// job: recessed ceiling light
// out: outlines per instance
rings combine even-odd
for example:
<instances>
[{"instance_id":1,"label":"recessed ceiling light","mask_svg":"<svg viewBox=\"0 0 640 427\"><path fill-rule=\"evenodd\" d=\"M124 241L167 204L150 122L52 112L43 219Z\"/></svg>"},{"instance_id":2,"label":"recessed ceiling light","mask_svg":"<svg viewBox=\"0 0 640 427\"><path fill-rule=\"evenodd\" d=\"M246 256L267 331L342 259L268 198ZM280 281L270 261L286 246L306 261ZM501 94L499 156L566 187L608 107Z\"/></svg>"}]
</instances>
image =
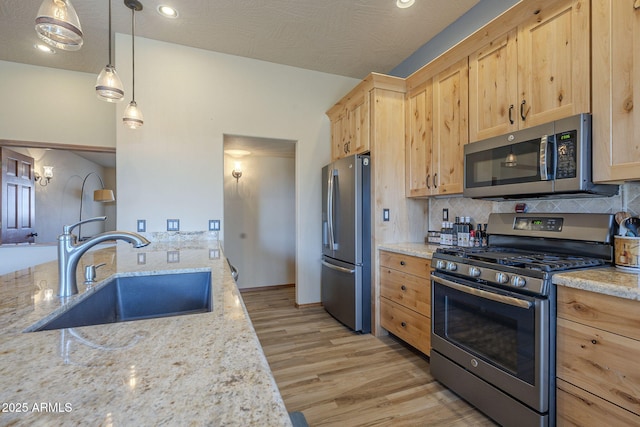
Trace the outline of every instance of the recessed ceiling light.
<instances>
[{"instance_id":1,"label":"recessed ceiling light","mask_svg":"<svg viewBox=\"0 0 640 427\"><path fill-rule=\"evenodd\" d=\"M412 6L415 2L415 0L397 0L396 4L398 8L407 8Z\"/></svg>"},{"instance_id":2,"label":"recessed ceiling light","mask_svg":"<svg viewBox=\"0 0 640 427\"><path fill-rule=\"evenodd\" d=\"M49 54L54 54L56 53L55 49L43 44L38 43L33 45L34 47L35 48L42 52Z\"/></svg>"},{"instance_id":3,"label":"recessed ceiling light","mask_svg":"<svg viewBox=\"0 0 640 427\"><path fill-rule=\"evenodd\" d=\"M158 13L165 17L172 18L177 18L178 16L178 11L172 7L164 5L159 5L157 8Z\"/></svg>"}]
</instances>

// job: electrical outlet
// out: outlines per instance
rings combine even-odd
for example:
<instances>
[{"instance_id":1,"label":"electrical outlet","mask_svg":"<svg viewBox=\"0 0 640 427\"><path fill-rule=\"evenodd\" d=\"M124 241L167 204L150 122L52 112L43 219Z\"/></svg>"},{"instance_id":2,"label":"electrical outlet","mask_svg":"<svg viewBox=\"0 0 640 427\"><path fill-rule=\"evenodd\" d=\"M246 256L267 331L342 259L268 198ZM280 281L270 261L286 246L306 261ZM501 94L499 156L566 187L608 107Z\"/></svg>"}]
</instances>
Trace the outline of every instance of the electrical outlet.
<instances>
[{"instance_id":1,"label":"electrical outlet","mask_svg":"<svg viewBox=\"0 0 640 427\"><path fill-rule=\"evenodd\" d=\"M209 220L209 231L220 231L220 220Z\"/></svg>"},{"instance_id":2,"label":"electrical outlet","mask_svg":"<svg viewBox=\"0 0 640 427\"><path fill-rule=\"evenodd\" d=\"M388 221L390 220L390 210L388 208L384 208L383 211L383 221L387 222Z\"/></svg>"},{"instance_id":3,"label":"electrical outlet","mask_svg":"<svg viewBox=\"0 0 640 427\"><path fill-rule=\"evenodd\" d=\"M167 251L167 263L179 263L180 261L180 252L176 250L172 251Z\"/></svg>"},{"instance_id":4,"label":"electrical outlet","mask_svg":"<svg viewBox=\"0 0 640 427\"><path fill-rule=\"evenodd\" d=\"M449 212L448 208L443 208L442 213L442 220L444 221L448 221L449 219Z\"/></svg>"},{"instance_id":5,"label":"electrical outlet","mask_svg":"<svg viewBox=\"0 0 640 427\"><path fill-rule=\"evenodd\" d=\"M179 219L167 219L167 231L179 231L180 229L180 223Z\"/></svg>"},{"instance_id":6,"label":"electrical outlet","mask_svg":"<svg viewBox=\"0 0 640 427\"><path fill-rule=\"evenodd\" d=\"M146 220L137 220L137 232L146 232Z\"/></svg>"}]
</instances>

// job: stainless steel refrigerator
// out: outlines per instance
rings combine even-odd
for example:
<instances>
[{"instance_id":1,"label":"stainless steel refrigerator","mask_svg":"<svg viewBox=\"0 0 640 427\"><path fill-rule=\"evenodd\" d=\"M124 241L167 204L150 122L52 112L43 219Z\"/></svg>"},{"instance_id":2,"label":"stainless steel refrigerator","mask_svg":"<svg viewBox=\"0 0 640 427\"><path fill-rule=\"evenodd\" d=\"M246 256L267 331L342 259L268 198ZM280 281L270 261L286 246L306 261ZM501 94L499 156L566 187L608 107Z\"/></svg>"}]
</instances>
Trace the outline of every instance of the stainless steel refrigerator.
<instances>
[{"instance_id":1,"label":"stainless steel refrigerator","mask_svg":"<svg viewBox=\"0 0 640 427\"><path fill-rule=\"evenodd\" d=\"M369 334L371 327L371 262L370 159L369 155L353 155L333 162L322 169L322 217L323 249L321 279L321 292L323 307L334 317L353 330Z\"/></svg>"}]
</instances>

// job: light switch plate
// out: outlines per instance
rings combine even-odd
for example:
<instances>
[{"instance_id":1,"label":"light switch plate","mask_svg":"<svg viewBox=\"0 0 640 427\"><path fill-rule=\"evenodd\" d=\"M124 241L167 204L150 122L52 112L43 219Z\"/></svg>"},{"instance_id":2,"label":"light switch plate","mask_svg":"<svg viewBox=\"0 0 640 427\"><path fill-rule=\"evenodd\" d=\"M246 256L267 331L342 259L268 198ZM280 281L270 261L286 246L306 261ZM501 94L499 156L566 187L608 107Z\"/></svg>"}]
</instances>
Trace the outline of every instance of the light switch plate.
<instances>
[{"instance_id":1,"label":"light switch plate","mask_svg":"<svg viewBox=\"0 0 640 427\"><path fill-rule=\"evenodd\" d=\"M167 263L179 263L180 261L180 252L176 250L172 250L174 251L167 251Z\"/></svg>"},{"instance_id":2,"label":"light switch plate","mask_svg":"<svg viewBox=\"0 0 640 427\"><path fill-rule=\"evenodd\" d=\"M137 220L137 232L146 232L146 220L142 220L141 219Z\"/></svg>"},{"instance_id":3,"label":"light switch plate","mask_svg":"<svg viewBox=\"0 0 640 427\"><path fill-rule=\"evenodd\" d=\"M209 231L220 231L220 220L209 220Z\"/></svg>"},{"instance_id":4,"label":"light switch plate","mask_svg":"<svg viewBox=\"0 0 640 427\"><path fill-rule=\"evenodd\" d=\"M180 223L179 219L167 219L167 231L179 231L180 229Z\"/></svg>"},{"instance_id":5,"label":"light switch plate","mask_svg":"<svg viewBox=\"0 0 640 427\"><path fill-rule=\"evenodd\" d=\"M390 220L390 210L388 208L384 208L383 211L383 221L387 222L388 221Z\"/></svg>"}]
</instances>

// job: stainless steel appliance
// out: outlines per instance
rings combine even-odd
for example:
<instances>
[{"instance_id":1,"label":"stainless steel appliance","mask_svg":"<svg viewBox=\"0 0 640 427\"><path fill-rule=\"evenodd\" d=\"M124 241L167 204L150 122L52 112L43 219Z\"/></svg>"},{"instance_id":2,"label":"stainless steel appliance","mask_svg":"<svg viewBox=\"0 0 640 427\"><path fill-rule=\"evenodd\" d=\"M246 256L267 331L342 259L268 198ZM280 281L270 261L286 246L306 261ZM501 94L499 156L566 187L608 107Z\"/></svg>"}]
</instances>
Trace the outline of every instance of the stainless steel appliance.
<instances>
[{"instance_id":1,"label":"stainless steel appliance","mask_svg":"<svg viewBox=\"0 0 640 427\"><path fill-rule=\"evenodd\" d=\"M575 116L473 143L464 146L464 186L463 193L465 197L497 199L542 197L551 195L558 197L610 196L618 193L618 185L603 184L597 185L592 182L591 114L581 114Z\"/></svg>"},{"instance_id":2,"label":"stainless steel appliance","mask_svg":"<svg viewBox=\"0 0 640 427\"><path fill-rule=\"evenodd\" d=\"M613 214L515 214L491 214L488 221L489 247L476 248L439 248L432 258L432 328L431 373L438 380L503 426L555 426L555 364L556 294L552 279L554 273L573 269L605 266L613 260Z\"/></svg>"},{"instance_id":3,"label":"stainless steel appliance","mask_svg":"<svg viewBox=\"0 0 640 427\"><path fill-rule=\"evenodd\" d=\"M321 279L321 294L323 306L330 314L353 330L368 333L371 328L370 291L371 273L370 167L370 157L366 155L355 155L340 159L322 168L322 210L323 249Z\"/></svg>"}]
</instances>

